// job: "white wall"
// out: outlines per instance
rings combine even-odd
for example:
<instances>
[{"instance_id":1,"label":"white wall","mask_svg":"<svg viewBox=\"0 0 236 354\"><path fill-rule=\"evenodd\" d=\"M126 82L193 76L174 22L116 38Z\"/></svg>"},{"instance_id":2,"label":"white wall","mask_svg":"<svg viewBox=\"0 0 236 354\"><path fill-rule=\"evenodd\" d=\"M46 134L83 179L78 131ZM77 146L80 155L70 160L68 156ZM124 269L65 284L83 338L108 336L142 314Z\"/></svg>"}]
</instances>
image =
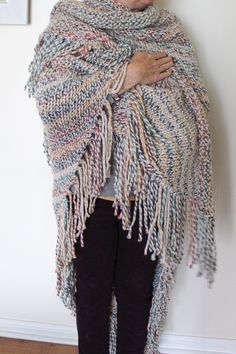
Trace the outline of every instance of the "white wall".
<instances>
[{"instance_id":1,"label":"white wall","mask_svg":"<svg viewBox=\"0 0 236 354\"><path fill-rule=\"evenodd\" d=\"M27 67L33 55L33 49L40 33L48 23L49 14L55 0L33 0L31 8L31 24L26 26L0 26L0 108L1 126L0 133L1 153L0 213L1 217L0 240L0 277L1 281L0 304L0 319L9 319L59 324L75 326L75 320L56 295L55 263L56 225L53 212L51 198L52 176L43 153L42 138L42 126L33 99L29 99L23 88L28 76ZM236 339L236 278L235 274L236 264L235 218L236 208L236 195L235 191L236 169L234 152L236 148L235 129L235 101L236 57L235 38L236 24L235 20L236 4L235 0L181 0L175 1L160 1L160 7L169 7L180 17L191 35L197 49L200 65L207 84L212 102L211 129L213 142L215 190L217 218L218 271L213 289L208 289L205 280L195 277L196 269L190 270L183 263L178 270L178 280L172 294L172 299L169 305L169 314L164 333L172 334Z\"/></svg>"}]
</instances>

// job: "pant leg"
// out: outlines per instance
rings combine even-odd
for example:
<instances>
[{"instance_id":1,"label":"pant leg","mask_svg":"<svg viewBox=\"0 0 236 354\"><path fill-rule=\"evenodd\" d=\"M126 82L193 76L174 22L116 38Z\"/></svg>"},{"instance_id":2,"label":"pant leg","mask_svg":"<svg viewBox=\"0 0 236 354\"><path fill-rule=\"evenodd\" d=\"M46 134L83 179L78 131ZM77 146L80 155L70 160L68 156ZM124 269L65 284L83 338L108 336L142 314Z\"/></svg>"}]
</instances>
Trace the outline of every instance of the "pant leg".
<instances>
[{"instance_id":1,"label":"pant leg","mask_svg":"<svg viewBox=\"0 0 236 354\"><path fill-rule=\"evenodd\" d=\"M76 319L78 335L79 354L109 354L109 330L108 326L109 314L114 272L114 262L116 254L117 241L118 237L118 221L113 214L112 201L99 199L96 199L95 209L91 216L86 219L86 228L84 231L84 247L81 247L79 241L75 245L75 249L77 258L73 260L75 262L76 276L76 306L77 308Z\"/></svg>"},{"instance_id":2,"label":"pant leg","mask_svg":"<svg viewBox=\"0 0 236 354\"><path fill-rule=\"evenodd\" d=\"M126 238L128 231L122 230L121 219L119 225L119 234L117 252L117 261L115 271L115 291L118 309L117 318L117 326L118 330L117 337L117 354L143 354L147 336L147 328L152 297L152 292L153 288L152 284L155 268L158 262L158 258L154 261L150 259L150 254L144 255L144 251L147 235L143 234L143 238L142 242L138 242L138 213L137 218L133 227L131 240ZM133 214L133 207L134 203L131 204L131 211Z\"/></svg>"}]
</instances>

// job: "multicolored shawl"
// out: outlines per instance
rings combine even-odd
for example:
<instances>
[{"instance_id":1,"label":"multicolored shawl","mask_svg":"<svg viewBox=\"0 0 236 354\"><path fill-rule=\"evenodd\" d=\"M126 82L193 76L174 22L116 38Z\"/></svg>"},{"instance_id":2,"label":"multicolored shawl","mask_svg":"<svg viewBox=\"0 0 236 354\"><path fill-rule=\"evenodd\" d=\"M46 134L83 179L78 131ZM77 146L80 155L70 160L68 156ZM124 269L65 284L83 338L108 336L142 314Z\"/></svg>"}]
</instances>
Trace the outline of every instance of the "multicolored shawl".
<instances>
[{"instance_id":1,"label":"multicolored shawl","mask_svg":"<svg viewBox=\"0 0 236 354\"><path fill-rule=\"evenodd\" d=\"M86 247L83 238L86 219L93 212L96 199L110 174L110 160L112 148L116 159L114 215L121 219L123 229L128 231L129 239L138 209L139 213L139 240L143 239L140 226L145 225L146 234L144 254L154 260L159 257L153 282L153 294L148 326L148 331L145 354L158 353L159 339L167 313L167 304L170 297L170 290L175 282L175 272L183 257L184 251L184 234L188 234L188 267L198 264L197 276L204 276L211 287L216 269L216 249L214 233L215 219L215 210L213 202L211 142L208 124L208 115L210 107L207 91L200 73L196 54L190 39L176 15L170 11L151 5L140 11L135 11L112 0L61 0L56 3L51 11L49 24L39 36L33 59L29 66L30 77L25 86L29 96L35 98L44 129L44 151L53 174L53 202L58 228L56 255L57 293L67 308L72 310L71 314L75 315L75 271L72 260L75 256L74 245L77 239ZM140 84L118 96L130 60L135 51L164 51L173 57L174 64L171 76L149 85ZM110 353L114 354L116 350L117 318L117 302L113 291L110 315ZM133 217L131 221L129 195L133 188L136 197ZM117 216L119 204L121 212Z\"/></svg>"}]
</instances>

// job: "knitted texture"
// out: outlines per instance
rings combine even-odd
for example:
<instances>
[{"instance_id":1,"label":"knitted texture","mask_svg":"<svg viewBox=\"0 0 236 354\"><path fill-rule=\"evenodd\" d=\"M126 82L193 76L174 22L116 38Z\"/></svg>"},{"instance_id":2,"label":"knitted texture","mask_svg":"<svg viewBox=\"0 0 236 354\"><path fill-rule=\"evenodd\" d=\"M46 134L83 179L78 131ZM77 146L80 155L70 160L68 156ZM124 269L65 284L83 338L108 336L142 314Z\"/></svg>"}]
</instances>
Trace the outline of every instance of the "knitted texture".
<instances>
[{"instance_id":1,"label":"knitted texture","mask_svg":"<svg viewBox=\"0 0 236 354\"><path fill-rule=\"evenodd\" d=\"M139 233L137 241L142 239L141 225L145 226L146 233L144 254L154 260L159 257L153 282L153 292L145 354L159 353L159 339L167 315L171 289L175 281L175 272L183 257L185 234L188 240L187 264L191 269L194 264L198 265L197 276L204 276L210 288L216 271L215 212L213 200L211 142L208 119L210 108L209 98L199 68L195 50L178 17L170 11L151 5L140 11L134 11L112 0L60 0L53 6L48 25L39 36L33 59L29 66L30 75L25 87L29 95L35 98L44 129L44 150L53 175L53 203L58 229L56 253L57 294L74 317L76 313L75 299L76 277L72 260L75 256L74 245L78 238L84 248L83 232L86 220L93 213L96 199L110 174L110 162L112 147L116 161L115 185L114 215L121 219L123 230L129 230L127 238L131 238L131 231L139 209ZM173 72L169 77L148 85L140 84L118 96L130 60L135 51L166 51L174 60ZM113 290L110 311L110 354L116 354L117 304ZM135 190L135 203L133 217L131 221L129 194ZM118 205L122 209L118 216Z\"/></svg>"}]
</instances>

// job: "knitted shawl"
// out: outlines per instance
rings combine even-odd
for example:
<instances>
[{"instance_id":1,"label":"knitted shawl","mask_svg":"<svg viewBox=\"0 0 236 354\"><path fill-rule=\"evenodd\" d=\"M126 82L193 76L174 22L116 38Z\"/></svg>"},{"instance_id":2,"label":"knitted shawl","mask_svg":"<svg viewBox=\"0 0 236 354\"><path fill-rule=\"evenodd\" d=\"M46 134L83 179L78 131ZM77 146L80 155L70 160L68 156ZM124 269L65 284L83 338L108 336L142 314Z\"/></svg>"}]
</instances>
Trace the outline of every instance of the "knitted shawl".
<instances>
[{"instance_id":1,"label":"knitted shawl","mask_svg":"<svg viewBox=\"0 0 236 354\"><path fill-rule=\"evenodd\" d=\"M132 226L139 210L139 233L137 242L142 240L142 224L146 233L144 254L152 260L159 259L153 280L153 292L145 350L145 354L158 353L159 339L168 310L167 306L170 299L170 291L175 281L175 272L183 257L185 234L188 240L187 264L191 269L194 264L198 265L197 277L204 276L211 289L216 269L216 248L214 232L215 220L215 210L213 200L211 142L208 115L210 111L209 97L199 69L196 52L179 18L171 11L151 5L140 11L134 10L112 0L60 0L53 7L48 25L39 36L32 61L29 66L29 78L24 88L28 90L29 97L34 96L43 126L43 146L53 177L52 196L58 231L56 250L57 293L72 315L76 315L75 297L76 287L76 275L72 260L76 258L74 246L77 239L86 247L83 236L86 220L94 210L96 199L110 174L110 161L112 149L116 160L115 183L114 215L120 219L123 229L128 231L127 239L131 237ZM164 51L173 58L173 74L153 84L139 84L118 96L128 64L135 51ZM113 290L110 311L110 354L116 354L117 304ZM134 213L131 221L129 194L133 189L135 196ZM118 205L121 209L118 215Z\"/></svg>"}]
</instances>

